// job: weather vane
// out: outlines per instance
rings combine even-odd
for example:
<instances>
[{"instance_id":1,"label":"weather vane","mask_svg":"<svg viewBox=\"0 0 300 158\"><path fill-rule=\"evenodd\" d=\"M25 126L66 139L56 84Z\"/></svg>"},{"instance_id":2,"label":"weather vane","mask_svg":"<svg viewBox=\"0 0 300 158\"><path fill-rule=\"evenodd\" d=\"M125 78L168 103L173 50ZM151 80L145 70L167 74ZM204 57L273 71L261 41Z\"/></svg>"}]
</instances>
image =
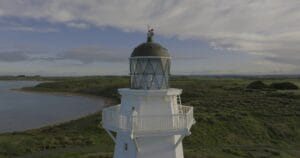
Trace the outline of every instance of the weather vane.
<instances>
[{"instance_id":1,"label":"weather vane","mask_svg":"<svg viewBox=\"0 0 300 158\"><path fill-rule=\"evenodd\" d=\"M147 42L152 42L153 41L152 38L154 35L154 29L152 28L148 25L148 29L147 38Z\"/></svg>"}]
</instances>

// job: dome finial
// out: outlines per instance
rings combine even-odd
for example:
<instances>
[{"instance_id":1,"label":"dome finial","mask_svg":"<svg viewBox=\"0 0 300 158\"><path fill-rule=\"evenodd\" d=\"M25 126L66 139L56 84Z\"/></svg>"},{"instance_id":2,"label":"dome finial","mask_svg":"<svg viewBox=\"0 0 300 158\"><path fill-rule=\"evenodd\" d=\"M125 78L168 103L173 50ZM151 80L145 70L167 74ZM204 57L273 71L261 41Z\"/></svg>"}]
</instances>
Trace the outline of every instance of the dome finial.
<instances>
[{"instance_id":1,"label":"dome finial","mask_svg":"<svg viewBox=\"0 0 300 158\"><path fill-rule=\"evenodd\" d=\"M148 24L148 29L147 38L147 42L152 42L153 41L152 37L154 36L154 30L155 29L151 28L150 27Z\"/></svg>"}]
</instances>

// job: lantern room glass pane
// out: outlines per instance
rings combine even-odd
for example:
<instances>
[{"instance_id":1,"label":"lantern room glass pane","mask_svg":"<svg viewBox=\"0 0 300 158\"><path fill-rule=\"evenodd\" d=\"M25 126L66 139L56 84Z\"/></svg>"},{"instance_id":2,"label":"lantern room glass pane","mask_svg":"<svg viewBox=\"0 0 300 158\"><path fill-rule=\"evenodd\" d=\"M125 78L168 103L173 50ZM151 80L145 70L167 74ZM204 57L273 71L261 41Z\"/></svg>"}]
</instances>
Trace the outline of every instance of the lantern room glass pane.
<instances>
[{"instance_id":1,"label":"lantern room glass pane","mask_svg":"<svg viewBox=\"0 0 300 158\"><path fill-rule=\"evenodd\" d=\"M130 59L130 66L131 84L131 88L136 89L164 89L168 88L168 84L170 69L170 59L168 58L134 58Z\"/></svg>"}]
</instances>

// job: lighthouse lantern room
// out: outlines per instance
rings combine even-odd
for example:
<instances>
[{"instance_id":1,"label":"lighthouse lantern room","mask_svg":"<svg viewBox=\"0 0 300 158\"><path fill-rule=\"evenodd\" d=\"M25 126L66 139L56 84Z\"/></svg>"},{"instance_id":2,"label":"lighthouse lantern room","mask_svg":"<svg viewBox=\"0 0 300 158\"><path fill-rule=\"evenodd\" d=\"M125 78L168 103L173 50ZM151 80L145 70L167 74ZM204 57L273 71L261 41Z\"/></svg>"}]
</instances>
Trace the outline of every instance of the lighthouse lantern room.
<instances>
[{"instance_id":1,"label":"lighthouse lantern room","mask_svg":"<svg viewBox=\"0 0 300 158\"><path fill-rule=\"evenodd\" d=\"M153 29L149 29L147 36L147 42L141 44L135 48L130 57L130 88L123 88L118 90L121 97L121 104L103 109L102 116L102 125L115 142L114 158L183 158L183 152L182 141L185 136L190 135L190 128L195 122L193 115L193 107L181 105L181 101L180 97L182 89L169 88L169 80L171 59L167 49L163 47L159 44L152 41L153 35Z\"/></svg>"}]
</instances>

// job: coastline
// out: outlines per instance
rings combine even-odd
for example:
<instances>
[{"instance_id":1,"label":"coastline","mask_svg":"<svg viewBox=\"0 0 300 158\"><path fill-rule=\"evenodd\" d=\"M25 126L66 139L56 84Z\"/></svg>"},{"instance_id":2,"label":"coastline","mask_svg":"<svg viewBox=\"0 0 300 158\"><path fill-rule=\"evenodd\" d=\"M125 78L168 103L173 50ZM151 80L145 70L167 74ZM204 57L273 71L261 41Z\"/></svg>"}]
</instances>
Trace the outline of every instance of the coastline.
<instances>
[{"instance_id":1,"label":"coastline","mask_svg":"<svg viewBox=\"0 0 300 158\"><path fill-rule=\"evenodd\" d=\"M95 101L99 100L103 106L99 109L79 116L74 118L62 120L37 127L16 131L0 132L0 157L40 157L44 157L46 153L55 157L60 157L64 153L73 152L79 155L88 155L91 153L101 156L107 157L112 157L112 150L114 145L109 136L108 138L101 126L101 112L103 108L117 103L117 99L97 95L68 92L59 92L43 90L44 91L33 90L35 86L12 89L8 90L26 93L43 93L51 95L60 95L84 97L95 100ZM83 150L80 153L77 149ZM55 151L59 149L59 153Z\"/></svg>"},{"instance_id":2,"label":"coastline","mask_svg":"<svg viewBox=\"0 0 300 158\"><path fill-rule=\"evenodd\" d=\"M0 81L35 81L39 82L35 85L30 87L23 87L14 89L10 89L10 90L22 92L35 93L55 94L61 95L72 96L77 96L86 97L94 99L100 99L105 101L105 104L111 104L109 103L114 102L114 99L108 97L104 97L95 95L80 93L71 92L67 92L49 91L45 90L43 91L34 89L35 87L36 86L42 83L52 83L57 82L59 81L47 80L18 80L14 79L8 80L1 80L0 78ZM106 107L105 105L104 107Z\"/></svg>"},{"instance_id":3,"label":"coastline","mask_svg":"<svg viewBox=\"0 0 300 158\"><path fill-rule=\"evenodd\" d=\"M80 93L68 92L64 92L46 91L34 90L34 87L37 85L35 85L31 87L24 87L12 89L10 89L8 90L26 93L35 93L53 95L73 96L76 97L84 97L90 99L97 100L101 102L102 106L101 108L95 111L90 112L79 116L74 118L68 119L59 120L49 124L42 125L39 127L29 128L22 130L10 131L6 131L0 132L0 135L5 134L21 133L24 132L38 130L47 128L51 128L57 126L58 126L69 123L70 122L75 121L98 114L100 116L101 116L101 112L103 108L116 104L117 104L117 100L112 98L100 96L89 94ZM41 82L37 84L44 83L45 82ZM13 80L8 80L11 81Z\"/></svg>"},{"instance_id":4,"label":"coastline","mask_svg":"<svg viewBox=\"0 0 300 158\"><path fill-rule=\"evenodd\" d=\"M24 87L22 88L16 89L12 89L10 90L16 91L30 93L51 94L49 95L54 94L69 96L76 96L85 97L98 100L104 101L104 105L103 108L116 104L118 104L116 99L111 98L107 97L100 96L88 94L81 93L67 92L63 92L47 91L41 91L37 90L27 89L28 87ZM29 87L29 88L33 88L31 87Z\"/></svg>"},{"instance_id":5,"label":"coastline","mask_svg":"<svg viewBox=\"0 0 300 158\"><path fill-rule=\"evenodd\" d=\"M77 118L66 120L58 121L58 122L43 126L35 128L28 129L21 131L16 131L0 133L0 135L3 134L12 134L18 132L16 133L28 132L36 130L40 130L50 128L57 126L59 126L75 121L83 119L87 117L90 117L94 115L99 114L100 117L102 115L100 114L103 108L117 104L117 100L112 98L105 97L87 94L78 93L66 92L60 92L42 91L38 91L26 89L22 88L16 89L12 89L10 90L16 91L28 93L37 93L54 94L70 96L75 96L86 97L91 99L95 99L101 101L105 102L104 103L103 107L99 110L82 115ZM30 88L32 88L31 86Z\"/></svg>"}]
</instances>

